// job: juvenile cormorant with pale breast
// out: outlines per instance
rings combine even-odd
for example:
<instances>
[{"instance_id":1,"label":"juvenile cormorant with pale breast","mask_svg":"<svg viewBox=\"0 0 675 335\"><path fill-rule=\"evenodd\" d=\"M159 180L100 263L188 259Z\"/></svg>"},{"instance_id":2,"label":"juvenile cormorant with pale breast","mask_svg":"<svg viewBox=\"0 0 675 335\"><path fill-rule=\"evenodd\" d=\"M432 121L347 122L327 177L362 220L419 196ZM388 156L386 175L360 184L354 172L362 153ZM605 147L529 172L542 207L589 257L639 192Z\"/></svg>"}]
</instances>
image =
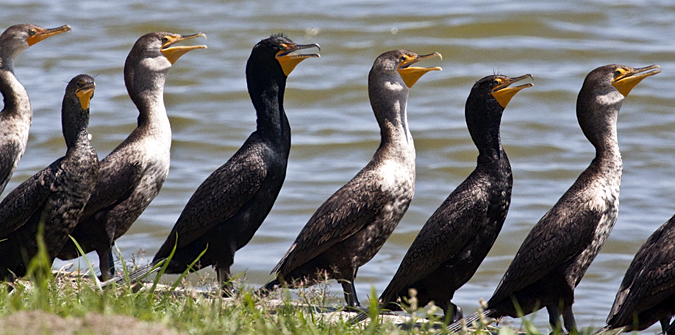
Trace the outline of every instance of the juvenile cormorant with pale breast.
<instances>
[{"instance_id":1,"label":"juvenile cormorant with pale breast","mask_svg":"<svg viewBox=\"0 0 675 335\"><path fill-rule=\"evenodd\" d=\"M192 50L207 48L203 45L189 46L175 46L178 42L198 37L207 37L202 33L185 36L167 32L157 32L144 35L137 40L127 57L124 69L125 84L130 97L139 110L138 126L125 140L100 162L100 174L94 191L72 235L85 252L96 251L99 257L102 278L107 279L114 271L111 248L115 240L124 234L158 194L168 174L170 161L171 128L164 103L163 93L166 76L169 70L179 57ZM62 259L70 259L80 256L72 240L67 242L58 257Z\"/></svg>"},{"instance_id":2,"label":"juvenile cormorant with pale breast","mask_svg":"<svg viewBox=\"0 0 675 335\"><path fill-rule=\"evenodd\" d=\"M0 194L3 192L26 148L30 126L32 121L32 111L28 95L25 89L14 75L14 60L20 53L36 43L54 35L71 30L70 26L66 25L57 28L47 29L33 24L18 24L7 28L0 36L0 91L4 99L4 107L0 113Z\"/></svg>"},{"instance_id":3,"label":"juvenile cormorant with pale breast","mask_svg":"<svg viewBox=\"0 0 675 335\"><path fill-rule=\"evenodd\" d=\"M421 76L432 70L440 70L439 66L431 68L413 67L418 61L441 55L437 53L421 56L406 50L396 50L382 53L375 61L369 74L368 87L370 102L381 131L381 143L370 162L350 181L331 196L320 206L301 231L293 244L272 272L276 274L276 278L260 290L263 295L281 286L294 287L312 285L326 278L336 279L341 283L348 306L360 306L353 283L359 267L368 262L379 250L393 231L408 208L414 192L415 178L415 151L412 137L407 125L407 101L409 90Z\"/></svg>"},{"instance_id":4,"label":"juvenile cormorant with pale breast","mask_svg":"<svg viewBox=\"0 0 675 335\"><path fill-rule=\"evenodd\" d=\"M656 65L640 68L613 64L597 68L587 75L577 99L577 117L583 133L595 148L596 154L590 165L547 213L539 221L529 233L489 301L483 314L490 317L519 316L514 301L518 304L520 311L526 315L540 308L547 307L550 325L555 329L561 328L560 319L561 313L566 331L576 331L576 324L572 310L575 289L611 231L616 220L618 212L620 183L622 172L622 161L618 144L616 126L619 111L625 98L633 87L646 77L660 73L660 68ZM458 321L448 328L456 332L462 328ZM475 314L466 320L468 324L477 318Z\"/></svg>"},{"instance_id":5,"label":"juvenile cormorant with pale breast","mask_svg":"<svg viewBox=\"0 0 675 335\"><path fill-rule=\"evenodd\" d=\"M87 75L79 75L72 79L67 86L62 106L62 126L63 134L68 149L65 155L21 184L7 195L0 204L0 279L10 279L14 276L25 276L28 262L38 253L38 243L36 237L40 226L43 225L43 237L49 260L53 261L75 226L90 195L96 182L99 168L97 155L88 139L89 108L90 100L93 95L95 86L93 78Z\"/></svg>"},{"instance_id":6,"label":"juvenile cormorant with pale breast","mask_svg":"<svg viewBox=\"0 0 675 335\"><path fill-rule=\"evenodd\" d=\"M298 54L292 52L313 47L319 48L318 44L298 45L283 35L274 35L261 41L254 46L246 65L246 75L249 94L257 114L257 127L240 148L226 163L212 173L196 190L186 205L166 240L154 256L152 263L128 277L133 280L145 275L156 265L167 258L175 247L175 252L166 269L165 273L182 273L198 258L194 271L214 265L219 283L226 291L230 290L230 268L234 261L235 252L248 243L269 213L279 193L285 178L291 142L291 130L283 105L287 77L299 63L305 59L320 56L316 54Z\"/></svg>"},{"instance_id":7,"label":"juvenile cormorant with pale breast","mask_svg":"<svg viewBox=\"0 0 675 335\"><path fill-rule=\"evenodd\" d=\"M479 152L476 169L447 198L424 225L403 259L395 275L380 297L380 305L391 310L400 309L397 299L408 297L410 289L416 289L419 306L424 306L432 301L455 320L462 318L461 309L451 302L455 291L471 278L493 245L502 227L509 207L513 182L510 163L500 141L500 125L503 111L513 96L522 89L534 86L530 83L512 87L511 84L527 78L531 78L529 74L515 78L499 75L487 76L476 82L466 102L465 115L470 134Z\"/></svg>"},{"instance_id":8,"label":"juvenile cormorant with pale breast","mask_svg":"<svg viewBox=\"0 0 675 335\"><path fill-rule=\"evenodd\" d=\"M621 329L622 332L639 331L646 329L656 322L660 322L663 333L670 335L675 334L675 323L670 323L675 312L675 216L673 216L652 234L639 249L625 274L611 310L607 319L607 325L603 330Z\"/></svg>"}]
</instances>

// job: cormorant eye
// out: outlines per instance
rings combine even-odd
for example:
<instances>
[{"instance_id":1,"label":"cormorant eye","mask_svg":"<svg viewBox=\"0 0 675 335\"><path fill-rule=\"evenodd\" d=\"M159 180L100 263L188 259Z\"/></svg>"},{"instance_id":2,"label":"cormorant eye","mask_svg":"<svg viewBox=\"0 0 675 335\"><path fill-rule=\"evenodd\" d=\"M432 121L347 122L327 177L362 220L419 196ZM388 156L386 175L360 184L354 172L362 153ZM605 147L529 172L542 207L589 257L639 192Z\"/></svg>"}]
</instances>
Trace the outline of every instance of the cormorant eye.
<instances>
[{"instance_id":1,"label":"cormorant eye","mask_svg":"<svg viewBox=\"0 0 675 335\"><path fill-rule=\"evenodd\" d=\"M165 44L169 42L169 39L167 37L163 37L162 40L162 44Z\"/></svg>"},{"instance_id":2,"label":"cormorant eye","mask_svg":"<svg viewBox=\"0 0 675 335\"><path fill-rule=\"evenodd\" d=\"M496 86L500 84L501 84L501 80L497 79L494 79L496 80L492 80L494 81L492 82L494 86Z\"/></svg>"},{"instance_id":3,"label":"cormorant eye","mask_svg":"<svg viewBox=\"0 0 675 335\"><path fill-rule=\"evenodd\" d=\"M619 76L623 74L623 72L620 68L619 70L616 70L614 74L615 77Z\"/></svg>"},{"instance_id":4,"label":"cormorant eye","mask_svg":"<svg viewBox=\"0 0 675 335\"><path fill-rule=\"evenodd\" d=\"M29 35L32 36L33 36L38 32L34 29L30 29L29 31Z\"/></svg>"},{"instance_id":5,"label":"cormorant eye","mask_svg":"<svg viewBox=\"0 0 675 335\"><path fill-rule=\"evenodd\" d=\"M402 62L406 61L408 57L406 55L402 55L400 58L400 62Z\"/></svg>"},{"instance_id":6,"label":"cormorant eye","mask_svg":"<svg viewBox=\"0 0 675 335\"><path fill-rule=\"evenodd\" d=\"M282 44L279 45L280 52L281 51L283 51L287 49L287 45L282 43Z\"/></svg>"}]
</instances>

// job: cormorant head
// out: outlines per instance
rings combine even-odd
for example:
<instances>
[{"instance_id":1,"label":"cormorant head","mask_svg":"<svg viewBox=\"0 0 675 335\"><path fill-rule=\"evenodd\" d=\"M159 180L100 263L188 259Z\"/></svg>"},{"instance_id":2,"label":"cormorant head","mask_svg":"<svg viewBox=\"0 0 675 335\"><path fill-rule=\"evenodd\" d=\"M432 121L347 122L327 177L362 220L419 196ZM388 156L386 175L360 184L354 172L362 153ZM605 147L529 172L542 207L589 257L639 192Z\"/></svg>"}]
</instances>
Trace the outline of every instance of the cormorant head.
<instances>
[{"instance_id":1,"label":"cormorant head","mask_svg":"<svg viewBox=\"0 0 675 335\"><path fill-rule=\"evenodd\" d=\"M397 78L400 78L408 89L412 87L420 77L430 71L436 70L438 71L443 70L439 67L426 68L422 67L413 67L412 65L424 59L435 57L437 56L442 59L441 53L436 52L426 55L418 55L411 51L399 49L386 52L377 57L370 71L369 79L373 80L375 75L379 76L382 80L390 82L391 84L401 81Z\"/></svg>"},{"instance_id":2,"label":"cormorant head","mask_svg":"<svg viewBox=\"0 0 675 335\"><path fill-rule=\"evenodd\" d=\"M78 101L83 110L89 110L90 101L94 95L95 85L94 78L90 76L85 74L81 74L73 78L69 83L66 89L66 96L71 95L71 99Z\"/></svg>"},{"instance_id":3,"label":"cormorant head","mask_svg":"<svg viewBox=\"0 0 675 335\"><path fill-rule=\"evenodd\" d=\"M487 76L477 81L472 88L471 93L467 102L475 96L475 98L484 101L494 102L498 103L501 108L505 108L508 104L513 96L521 90L533 86L533 83L528 83L516 86L511 86L512 84L528 78L533 79L533 77L529 74L528 74L514 78L502 75L495 75Z\"/></svg>"},{"instance_id":4,"label":"cormorant head","mask_svg":"<svg viewBox=\"0 0 675 335\"><path fill-rule=\"evenodd\" d=\"M640 68L634 68L623 65L612 64L596 68L590 72L586 77L580 93L580 97L583 93L598 97L598 99L608 102L611 100L621 100L628 95L631 90L643 79L647 77L661 72L659 65L652 65ZM609 95L618 91L622 96L615 99L610 99Z\"/></svg>"},{"instance_id":5,"label":"cormorant head","mask_svg":"<svg viewBox=\"0 0 675 335\"><path fill-rule=\"evenodd\" d=\"M532 82L521 85L510 86L515 83L528 78L533 79L533 77L529 74L513 78L502 75L493 75L487 76L477 81L472 88L469 96L466 102L465 113L466 121L470 132L475 142L479 141L478 134L487 131L493 131L499 128L490 127L490 125L499 125L501 120L501 116L504 109L510 101L513 96L521 90L533 86Z\"/></svg>"},{"instance_id":6,"label":"cormorant head","mask_svg":"<svg viewBox=\"0 0 675 335\"><path fill-rule=\"evenodd\" d=\"M597 148L600 141L609 136L616 136L615 131L618 114L624 99L639 82L646 77L660 73L661 69L657 64L641 68L634 68L622 65L612 64L596 68L587 75L577 98L577 118L584 134Z\"/></svg>"},{"instance_id":7,"label":"cormorant head","mask_svg":"<svg viewBox=\"0 0 675 335\"><path fill-rule=\"evenodd\" d=\"M166 32L155 32L144 35L137 40L129 54L129 58L139 59L139 58L161 58L169 62L169 66L174 64L181 56L194 49L203 49L208 48L204 45L184 46L174 46L178 42L199 37L207 38L205 34L201 33L189 35L182 35Z\"/></svg>"},{"instance_id":8,"label":"cormorant head","mask_svg":"<svg viewBox=\"0 0 675 335\"><path fill-rule=\"evenodd\" d=\"M49 37L71 30L70 26L66 25L60 27L48 29L36 25L28 24L19 24L8 27L0 36L0 66L10 66L17 55L31 46Z\"/></svg>"},{"instance_id":9,"label":"cormorant head","mask_svg":"<svg viewBox=\"0 0 675 335\"><path fill-rule=\"evenodd\" d=\"M286 77L290 74L299 63L305 59L315 57L320 57L318 53L304 54L293 54L293 52L304 49L315 47L320 50L320 46L315 43L302 45L296 44L283 34L277 34L262 40L254 46L249 61L249 66L252 61L258 64L267 64L271 59L275 59L281 67L282 71Z\"/></svg>"},{"instance_id":10,"label":"cormorant head","mask_svg":"<svg viewBox=\"0 0 675 335\"><path fill-rule=\"evenodd\" d=\"M179 57L192 50L197 49L203 49L208 48L204 45L186 46L174 46L178 42L199 37L207 37L201 33L189 35L182 35L166 32L153 32L142 36L137 40L128 55L125 65L125 83L129 92L133 92L132 97L146 90L153 91L160 91L164 83L164 77L172 65L176 62Z\"/></svg>"}]
</instances>

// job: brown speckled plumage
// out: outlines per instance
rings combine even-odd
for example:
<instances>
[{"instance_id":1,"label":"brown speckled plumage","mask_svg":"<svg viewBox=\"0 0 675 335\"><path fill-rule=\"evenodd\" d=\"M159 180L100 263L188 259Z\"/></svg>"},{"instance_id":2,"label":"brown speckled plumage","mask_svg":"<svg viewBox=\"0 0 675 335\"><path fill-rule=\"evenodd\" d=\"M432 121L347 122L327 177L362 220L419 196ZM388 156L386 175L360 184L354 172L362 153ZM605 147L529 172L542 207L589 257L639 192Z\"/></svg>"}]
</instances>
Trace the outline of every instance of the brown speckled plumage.
<instances>
[{"instance_id":1,"label":"brown speckled plumage","mask_svg":"<svg viewBox=\"0 0 675 335\"><path fill-rule=\"evenodd\" d=\"M397 71L406 57L417 58L416 54L402 49L381 54L375 61L369 75L369 96L372 108L381 130L381 143L372 159L355 177L342 187L320 206L301 231L293 244L274 269L277 279L266 285L263 291L271 291L283 282L290 287L315 284L326 276L341 281L348 306L359 305L353 283L359 267L366 263L376 254L393 231L406 211L414 194L415 176L415 149L407 124L407 101L409 88Z\"/></svg>"},{"instance_id":2,"label":"brown speckled plumage","mask_svg":"<svg viewBox=\"0 0 675 335\"><path fill-rule=\"evenodd\" d=\"M162 53L167 38L179 39L182 35L166 32L148 33L138 39L127 57L124 69L124 78L129 95L139 110L138 126L125 140L100 162L100 174L94 191L77 226L72 234L85 252L96 251L99 257L102 277L106 278L114 270L111 251L114 241L125 233L158 194L169 172L171 139L171 128L164 104L163 93L166 76L172 64ZM62 259L70 259L79 256L74 244L69 241L58 256Z\"/></svg>"},{"instance_id":3,"label":"brown speckled plumage","mask_svg":"<svg viewBox=\"0 0 675 335\"><path fill-rule=\"evenodd\" d=\"M249 93L257 114L257 128L234 155L223 165L212 173L196 190L186 205L169 235L154 257L150 266L142 268L130 276L132 280L149 272L150 267L167 258L176 245L176 251L167 268L165 273L182 273L202 252L206 250L193 270L197 270L211 265L215 267L220 284L229 290L230 267L233 263L235 252L247 244L270 212L284 182L291 143L291 130L283 105L287 76L282 64L288 57L282 56L298 50L319 46L315 44L298 45L283 35L275 35L261 41L254 46L246 66L246 74ZM315 54L295 54L290 57L296 60L302 57L319 57Z\"/></svg>"},{"instance_id":4,"label":"brown speckled plumage","mask_svg":"<svg viewBox=\"0 0 675 335\"><path fill-rule=\"evenodd\" d=\"M638 69L613 64L596 68L587 75L577 99L577 118L583 133L595 148L596 156L588 167L558 201L539 221L532 229L521 246L488 303L488 307L484 314L493 317L509 316L518 317L518 313L511 299L516 299L522 312L526 315L546 306L549 316L549 322L553 328L560 327L560 317L562 313L564 328L569 331L577 330L572 309L575 289L611 231L618 215L619 193L622 171L622 161L618 144L616 126L619 111L626 95L640 80L631 80L659 72L642 73L653 67ZM452 324L449 330L455 330L458 325Z\"/></svg>"},{"instance_id":5,"label":"brown speckled plumage","mask_svg":"<svg viewBox=\"0 0 675 335\"><path fill-rule=\"evenodd\" d=\"M78 220L95 184L98 173L98 158L88 139L89 109L83 109L75 92L82 88L93 88L94 82L93 78L87 75L79 75L71 80L67 87L63 102L62 114L63 132L68 149L65 156L59 159L18 186L0 204L0 239L7 239L0 244L0 278L12 278L10 271L19 276L24 276L28 262L37 252L36 236L40 223L44 223L44 239L49 257L52 261L61 249Z\"/></svg>"},{"instance_id":6,"label":"brown speckled plumage","mask_svg":"<svg viewBox=\"0 0 675 335\"><path fill-rule=\"evenodd\" d=\"M36 25L28 24L17 24L6 29L0 36L0 92L4 99L4 106L0 114L0 194L3 192L26 148L29 130L32 120L32 111L28 95L25 89L14 75L14 60L20 53L46 37L70 30L68 26L51 29L47 29Z\"/></svg>"},{"instance_id":7,"label":"brown speckled plumage","mask_svg":"<svg viewBox=\"0 0 675 335\"><path fill-rule=\"evenodd\" d=\"M470 134L479 152L476 169L447 198L427 221L412 244L391 281L380 297L380 303L386 308L395 310L400 309L396 299L409 297L409 289L416 289L419 306L424 306L432 301L456 319L461 318L461 310L451 302L455 291L467 282L473 275L493 245L502 227L509 207L513 180L509 161L500 141L500 123L504 109L491 93L502 85L513 80L505 76L493 75L478 80L473 87L466 103L465 115Z\"/></svg>"},{"instance_id":8,"label":"brown speckled plumage","mask_svg":"<svg viewBox=\"0 0 675 335\"><path fill-rule=\"evenodd\" d=\"M675 215L653 233L641 247L636 254L625 274L607 320L607 329L623 328L622 331L644 330L659 321L665 334L675 334L675 327L670 321L675 312Z\"/></svg>"}]
</instances>

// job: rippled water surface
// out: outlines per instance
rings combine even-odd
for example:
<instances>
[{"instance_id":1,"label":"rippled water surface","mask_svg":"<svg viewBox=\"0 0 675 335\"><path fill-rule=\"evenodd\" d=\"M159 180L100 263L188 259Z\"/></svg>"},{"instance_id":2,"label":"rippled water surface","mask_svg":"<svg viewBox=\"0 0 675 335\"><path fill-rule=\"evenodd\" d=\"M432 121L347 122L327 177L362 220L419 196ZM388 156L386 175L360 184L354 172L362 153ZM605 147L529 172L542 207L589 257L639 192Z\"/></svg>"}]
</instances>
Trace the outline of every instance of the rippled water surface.
<instances>
[{"instance_id":1,"label":"rippled water surface","mask_svg":"<svg viewBox=\"0 0 675 335\"><path fill-rule=\"evenodd\" d=\"M660 64L664 72L639 84L625 101L618 121L619 141L624 161L620 213L615 229L576 291L575 310L580 327L603 325L626 267L643 241L675 212L675 114L673 110L675 7L670 1L463 1L380 1L321 0L308 3L297 1L164 1L161 5L131 1L92 1L0 0L0 29L25 21L48 27L69 24L74 30L39 43L23 53L16 63L16 74L31 96L34 118L27 150L6 192L65 153L60 127L60 104L67 81L81 72L96 75L97 89L91 105L90 131L100 158L108 154L135 126L137 112L124 89L122 69L126 55L137 38L150 31L208 34L207 49L190 52L173 66L166 81L165 100L173 131L171 170L161 193L118 244L126 258L142 248L150 258L161 244L193 191L209 174L228 159L255 128L255 115L246 90L244 66L253 44L272 33L284 32L297 43L320 43L322 58L305 60L288 78L285 106L292 128L292 146L286 181L273 210L250 244L237 253L233 272L245 272L246 283L257 286L270 279L269 273L316 208L368 162L378 145L379 131L367 98L367 74L377 54L402 47L420 53L441 52L444 60L427 60L424 66L443 66L443 71L426 74L411 91L408 106L410 127L417 148L417 186L413 203L395 232L376 257L358 271L357 288L364 301L372 286L381 293L422 225L442 201L474 169L477 152L468 135L464 119L464 102L474 81L496 72L512 76L533 74L535 86L516 95L504 113L501 138L513 166L514 184L511 208L498 241L472 280L457 292L454 300L468 312L478 307L478 298L489 298L526 234L590 162L594 153L576 122L575 98L588 71L612 62L635 66ZM537 326L547 326L545 311L536 316Z\"/></svg>"}]
</instances>

